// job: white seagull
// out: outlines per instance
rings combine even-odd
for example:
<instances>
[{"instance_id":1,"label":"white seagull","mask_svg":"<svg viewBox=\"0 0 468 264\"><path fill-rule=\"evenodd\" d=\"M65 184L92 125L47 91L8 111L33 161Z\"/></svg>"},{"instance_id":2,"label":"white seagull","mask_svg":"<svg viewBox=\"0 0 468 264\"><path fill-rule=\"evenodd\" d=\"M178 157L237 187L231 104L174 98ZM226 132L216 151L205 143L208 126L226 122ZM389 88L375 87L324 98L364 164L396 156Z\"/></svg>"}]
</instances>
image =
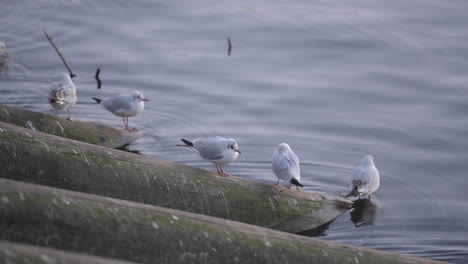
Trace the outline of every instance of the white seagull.
<instances>
[{"instance_id":1,"label":"white seagull","mask_svg":"<svg viewBox=\"0 0 468 264\"><path fill-rule=\"evenodd\" d=\"M105 109L117 116L123 117L123 121L125 130L132 132L136 129L130 129L128 122L128 118L136 115L143 111L144 107L144 102L148 102L149 100L145 98L141 92L137 91L132 91L134 92L120 94L116 96L103 99L92 97L97 103L102 105Z\"/></svg>"},{"instance_id":2,"label":"white seagull","mask_svg":"<svg viewBox=\"0 0 468 264\"><path fill-rule=\"evenodd\" d=\"M1 41L0 42L0 54L5 54L7 53L7 49L5 43Z\"/></svg>"},{"instance_id":3,"label":"white seagull","mask_svg":"<svg viewBox=\"0 0 468 264\"><path fill-rule=\"evenodd\" d=\"M76 88L71 79L69 75L65 73L63 73L61 78L59 82L54 82L50 88L48 100L52 107L56 110L67 110L68 114L68 120L71 120L70 115L70 107L76 103L77 99L76 92Z\"/></svg>"},{"instance_id":4,"label":"white seagull","mask_svg":"<svg viewBox=\"0 0 468 264\"><path fill-rule=\"evenodd\" d=\"M215 137L211 137L193 140L193 142L184 139L180 139L187 145L179 145L177 146L189 147L195 149L202 158L211 162L215 165L216 168L219 175L227 177L230 175L223 172L222 165L226 165L236 160L239 154L242 154L238 148L238 144L236 140L217 136Z\"/></svg>"},{"instance_id":5,"label":"white seagull","mask_svg":"<svg viewBox=\"0 0 468 264\"><path fill-rule=\"evenodd\" d=\"M6 46L3 42L0 41L0 76L5 75L7 74L8 70L9 56L7 51Z\"/></svg>"},{"instance_id":6,"label":"white seagull","mask_svg":"<svg viewBox=\"0 0 468 264\"><path fill-rule=\"evenodd\" d=\"M361 195L368 195L369 200L372 193L378 189L380 182L380 178L379 173L373 162L373 158L371 155L367 155L362 158L360 165L354 170L352 175L350 184L351 192L344 197L352 196L360 198Z\"/></svg>"},{"instance_id":7,"label":"white seagull","mask_svg":"<svg viewBox=\"0 0 468 264\"><path fill-rule=\"evenodd\" d=\"M300 182L300 169L299 160L296 154L292 150L289 145L285 143L280 143L272 155L272 167L273 171L278 178L276 185L278 185L280 179L289 182L288 188L291 188L291 184L297 185L297 189L304 186Z\"/></svg>"}]
</instances>

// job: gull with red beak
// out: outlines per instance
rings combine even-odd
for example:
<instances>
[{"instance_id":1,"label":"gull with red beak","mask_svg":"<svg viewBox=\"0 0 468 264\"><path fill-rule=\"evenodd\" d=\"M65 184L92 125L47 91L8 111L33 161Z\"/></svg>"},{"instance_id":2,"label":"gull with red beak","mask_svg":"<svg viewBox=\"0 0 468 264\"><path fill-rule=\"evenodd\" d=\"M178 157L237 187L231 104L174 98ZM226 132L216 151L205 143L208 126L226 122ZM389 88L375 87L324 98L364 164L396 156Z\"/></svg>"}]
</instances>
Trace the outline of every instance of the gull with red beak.
<instances>
[{"instance_id":1,"label":"gull with red beak","mask_svg":"<svg viewBox=\"0 0 468 264\"><path fill-rule=\"evenodd\" d=\"M128 118L136 115L143 111L144 107L144 102L150 101L146 99L141 92L137 91L132 91L134 92L120 94L116 96L103 99L92 97L97 103L102 105L105 109L109 111L115 115L123 118L124 126L125 130L132 132L137 131L134 129L129 127Z\"/></svg>"},{"instance_id":2,"label":"gull with red beak","mask_svg":"<svg viewBox=\"0 0 468 264\"><path fill-rule=\"evenodd\" d=\"M201 157L206 160L212 162L215 166L219 175L227 177L231 176L223 172L222 165L226 165L236 160L239 154L242 154L238 148L238 144L236 140L217 136L215 137L211 137L193 140L193 142L184 139L180 139L186 144L184 145L177 145L179 146L188 147L196 150Z\"/></svg>"}]
</instances>

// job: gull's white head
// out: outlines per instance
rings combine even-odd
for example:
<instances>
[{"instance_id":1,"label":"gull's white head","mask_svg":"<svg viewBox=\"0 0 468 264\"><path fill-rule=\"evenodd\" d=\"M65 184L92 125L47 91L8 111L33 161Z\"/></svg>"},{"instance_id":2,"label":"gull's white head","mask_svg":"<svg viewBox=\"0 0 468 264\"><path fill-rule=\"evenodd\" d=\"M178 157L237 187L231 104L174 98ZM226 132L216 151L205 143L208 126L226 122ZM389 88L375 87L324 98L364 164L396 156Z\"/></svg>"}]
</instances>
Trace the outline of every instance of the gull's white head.
<instances>
[{"instance_id":1,"label":"gull's white head","mask_svg":"<svg viewBox=\"0 0 468 264\"><path fill-rule=\"evenodd\" d=\"M134 91L130 94L132 94L134 100L138 102L144 101L148 102L149 100L145 98L144 97L142 93L138 91Z\"/></svg>"},{"instance_id":2,"label":"gull's white head","mask_svg":"<svg viewBox=\"0 0 468 264\"><path fill-rule=\"evenodd\" d=\"M278 145L277 150L278 152L282 154L285 153L290 152L292 151L290 147L287 143L282 143Z\"/></svg>"},{"instance_id":3,"label":"gull's white head","mask_svg":"<svg viewBox=\"0 0 468 264\"><path fill-rule=\"evenodd\" d=\"M363 157L361 161L361 165L372 165L374 164L373 161L374 158L370 155L367 155Z\"/></svg>"},{"instance_id":4,"label":"gull's white head","mask_svg":"<svg viewBox=\"0 0 468 264\"><path fill-rule=\"evenodd\" d=\"M240 150L239 150L237 141L233 139L229 139L229 142L227 146L227 149L233 152L237 152L237 153L241 154Z\"/></svg>"},{"instance_id":5,"label":"gull's white head","mask_svg":"<svg viewBox=\"0 0 468 264\"><path fill-rule=\"evenodd\" d=\"M72 83L72 81L69 74L65 73L62 73L61 76L60 81L65 82Z\"/></svg>"}]
</instances>

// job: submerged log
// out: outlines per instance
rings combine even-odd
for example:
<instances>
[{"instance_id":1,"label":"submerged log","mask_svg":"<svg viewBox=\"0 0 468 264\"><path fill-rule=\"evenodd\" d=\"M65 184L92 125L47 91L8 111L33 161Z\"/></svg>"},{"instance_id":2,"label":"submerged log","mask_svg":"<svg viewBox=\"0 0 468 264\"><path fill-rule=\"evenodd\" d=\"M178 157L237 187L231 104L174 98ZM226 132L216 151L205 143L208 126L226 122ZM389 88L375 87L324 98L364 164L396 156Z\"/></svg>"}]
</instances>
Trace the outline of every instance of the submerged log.
<instances>
[{"instance_id":1,"label":"submerged log","mask_svg":"<svg viewBox=\"0 0 468 264\"><path fill-rule=\"evenodd\" d=\"M9 241L0 241L0 264L26 264L30 263L39 264L53 264L57 263L78 264L129 264L134 263L115 259L104 258L54 249L50 248L40 247L24 244L8 242Z\"/></svg>"},{"instance_id":2,"label":"submerged log","mask_svg":"<svg viewBox=\"0 0 468 264\"><path fill-rule=\"evenodd\" d=\"M110 127L77 120L71 121L60 117L31 111L4 105L0 105L0 121L42 132L49 134L72 139L98 145L114 148L118 148L128 144L138 139L143 135L139 132L129 132L124 130L120 130Z\"/></svg>"},{"instance_id":3,"label":"submerged log","mask_svg":"<svg viewBox=\"0 0 468 264\"><path fill-rule=\"evenodd\" d=\"M221 177L212 172L180 164L173 163L135 154L93 145L50 135L0 122L0 166L5 169L0 170L0 177L106 196L229 219L290 232L298 232L315 228L330 221L351 208L351 202L340 198L329 197L321 194L302 191L249 180L237 177Z\"/></svg>"},{"instance_id":4,"label":"submerged log","mask_svg":"<svg viewBox=\"0 0 468 264\"><path fill-rule=\"evenodd\" d=\"M0 237L7 240L119 259L145 263L329 263L390 263L394 264L405 263L441 263L439 262L328 242L228 220L184 212L153 206L37 185L8 180L0 179Z\"/></svg>"}]
</instances>

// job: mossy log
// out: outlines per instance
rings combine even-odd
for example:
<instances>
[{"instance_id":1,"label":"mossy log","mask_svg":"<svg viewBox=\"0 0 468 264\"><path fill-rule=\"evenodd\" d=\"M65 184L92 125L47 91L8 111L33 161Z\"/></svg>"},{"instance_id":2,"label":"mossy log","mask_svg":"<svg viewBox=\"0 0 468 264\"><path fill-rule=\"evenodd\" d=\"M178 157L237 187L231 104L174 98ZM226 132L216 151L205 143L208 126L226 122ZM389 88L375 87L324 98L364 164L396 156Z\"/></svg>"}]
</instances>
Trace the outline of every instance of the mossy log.
<instances>
[{"instance_id":1,"label":"mossy log","mask_svg":"<svg viewBox=\"0 0 468 264\"><path fill-rule=\"evenodd\" d=\"M49 248L33 246L31 245L16 243L5 241L0 241L0 264L59 264L63 263L72 264L129 264L134 263L120 260L99 257L76 253Z\"/></svg>"},{"instance_id":2,"label":"mossy log","mask_svg":"<svg viewBox=\"0 0 468 264\"><path fill-rule=\"evenodd\" d=\"M98 196L20 182L10 180L0 179L0 237L5 240L26 243L106 257L144 263L325 263L358 263L362 264L371 263L439 263L434 261L333 243L228 220L195 214L164 208Z\"/></svg>"},{"instance_id":3,"label":"mossy log","mask_svg":"<svg viewBox=\"0 0 468 264\"><path fill-rule=\"evenodd\" d=\"M139 132L129 132L125 130L121 130L106 126L77 120L71 121L60 117L31 111L4 105L0 105L0 121L42 132L49 134L76 140L98 145L114 148L122 147L138 139L143 135Z\"/></svg>"},{"instance_id":4,"label":"mossy log","mask_svg":"<svg viewBox=\"0 0 468 264\"><path fill-rule=\"evenodd\" d=\"M329 197L321 194L295 190L236 177L221 177L212 172L180 164L172 163L144 156L89 144L42 133L0 122L0 154L1 177L117 198L202 214L224 218L295 233L315 228L330 221L351 208L351 202L340 198Z\"/></svg>"}]
</instances>

